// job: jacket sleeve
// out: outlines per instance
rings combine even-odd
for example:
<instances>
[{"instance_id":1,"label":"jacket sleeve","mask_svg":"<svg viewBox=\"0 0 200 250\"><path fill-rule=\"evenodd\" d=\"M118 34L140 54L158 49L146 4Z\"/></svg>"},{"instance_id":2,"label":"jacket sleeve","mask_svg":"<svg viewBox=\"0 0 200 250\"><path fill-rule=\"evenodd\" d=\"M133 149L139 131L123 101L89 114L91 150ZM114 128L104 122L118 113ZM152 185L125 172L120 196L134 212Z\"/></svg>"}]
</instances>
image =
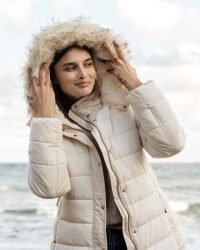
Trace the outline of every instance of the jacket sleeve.
<instances>
[{"instance_id":1,"label":"jacket sleeve","mask_svg":"<svg viewBox=\"0 0 200 250\"><path fill-rule=\"evenodd\" d=\"M185 137L184 132L177 119L173 111L170 107L168 102L164 96L161 92L156 86L153 81L149 81L146 83L144 83L127 94L127 98L134 112L142 144L146 151L154 158L166 158L174 155L180 152L183 148L185 144Z\"/></svg>"},{"instance_id":2,"label":"jacket sleeve","mask_svg":"<svg viewBox=\"0 0 200 250\"><path fill-rule=\"evenodd\" d=\"M29 155L29 160L28 183L30 188L33 193L40 197L45 198L56 198L60 197L70 191L70 180L67 168L67 164L63 147L62 123L59 119L55 118L32 118L30 126L30 130Z\"/></svg>"}]
</instances>

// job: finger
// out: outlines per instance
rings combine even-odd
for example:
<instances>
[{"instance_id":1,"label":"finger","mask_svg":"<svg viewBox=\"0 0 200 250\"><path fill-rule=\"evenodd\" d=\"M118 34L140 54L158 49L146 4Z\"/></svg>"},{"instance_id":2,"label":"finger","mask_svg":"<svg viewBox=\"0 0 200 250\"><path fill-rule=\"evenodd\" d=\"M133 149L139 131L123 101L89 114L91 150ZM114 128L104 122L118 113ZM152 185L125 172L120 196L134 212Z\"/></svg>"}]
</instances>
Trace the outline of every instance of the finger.
<instances>
[{"instance_id":1,"label":"finger","mask_svg":"<svg viewBox=\"0 0 200 250\"><path fill-rule=\"evenodd\" d=\"M27 96L27 100L29 104L30 103L33 101L33 97Z\"/></svg>"},{"instance_id":2,"label":"finger","mask_svg":"<svg viewBox=\"0 0 200 250\"><path fill-rule=\"evenodd\" d=\"M114 68L109 68L105 70L109 73L115 74L113 73L115 73Z\"/></svg>"},{"instance_id":3,"label":"finger","mask_svg":"<svg viewBox=\"0 0 200 250\"><path fill-rule=\"evenodd\" d=\"M32 77L32 85L33 93L35 96L38 91L38 81L36 77Z\"/></svg>"},{"instance_id":4,"label":"finger","mask_svg":"<svg viewBox=\"0 0 200 250\"><path fill-rule=\"evenodd\" d=\"M30 82L32 78L32 68L30 67L28 67L28 76Z\"/></svg>"},{"instance_id":5,"label":"finger","mask_svg":"<svg viewBox=\"0 0 200 250\"><path fill-rule=\"evenodd\" d=\"M109 61L108 62L107 60L106 65L108 68L105 70L110 73L115 73L116 66L113 62Z\"/></svg>"},{"instance_id":6,"label":"finger","mask_svg":"<svg viewBox=\"0 0 200 250\"><path fill-rule=\"evenodd\" d=\"M107 63L112 63L112 60L104 59L98 58L98 62L103 63L105 65L109 64Z\"/></svg>"},{"instance_id":7,"label":"finger","mask_svg":"<svg viewBox=\"0 0 200 250\"><path fill-rule=\"evenodd\" d=\"M46 84L50 89L52 87L51 83L50 74L49 68L47 66L46 71Z\"/></svg>"},{"instance_id":8,"label":"finger","mask_svg":"<svg viewBox=\"0 0 200 250\"><path fill-rule=\"evenodd\" d=\"M28 70L28 78L30 86L32 86L32 68L30 67L29 66L27 72Z\"/></svg>"},{"instance_id":9,"label":"finger","mask_svg":"<svg viewBox=\"0 0 200 250\"><path fill-rule=\"evenodd\" d=\"M30 107L34 110L35 110L35 109L33 105L33 97L29 96L27 96L28 103Z\"/></svg>"},{"instance_id":10,"label":"finger","mask_svg":"<svg viewBox=\"0 0 200 250\"><path fill-rule=\"evenodd\" d=\"M108 67L113 68L115 67L115 65L112 61L108 61L105 63Z\"/></svg>"},{"instance_id":11,"label":"finger","mask_svg":"<svg viewBox=\"0 0 200 250\"><path fill-rule=\"evenodd\" d=\"M110 73L115 73L115 67L116 67L114 63L110 60L106 60L102 59L100 60L106 67L106 71Z\"/></svg>"},{"instance_id":12,"label":"finger","mask_svg":"<svg viewBox=\"0 0 200 250\"><path fill-rule=\"evenodd\" d=\"M29 102L29 105L35 112L36 110L31 102Z\"/></svg>"},{"instance_id":13,"label":"finger","mask_svg":"<svg viewBox=\"0 0 200 250\"><path fill-rule=\"evenodd\" d=\"M38 76L39 83L41 86L42 87L46 84L45 79L46 81L46 70L45 63L42 63L39 70L39 78Z\"/></svg>"},{"instance_id":14,"label":"finger","mask_svg":"<svg viewBox=\"0 0 200 250\"><path fill-rule=\"evenodd\" d=\"M113 44L117 53L117 55L120 59L124 59L123 52L121 48L118 43L114 40L113 39Z\"/></svg>"},{"instance_id":15,"label":"finger","mask_svg":"<svg viewBox=\"0 0 200 250\"><path fill-rule=\"evenodd\" d=\"M116 55L114 55L114 54L106 42L105 41L102 45L105 49L113 61L116 61L117 59Z\"/></svg>"}]
</instances>

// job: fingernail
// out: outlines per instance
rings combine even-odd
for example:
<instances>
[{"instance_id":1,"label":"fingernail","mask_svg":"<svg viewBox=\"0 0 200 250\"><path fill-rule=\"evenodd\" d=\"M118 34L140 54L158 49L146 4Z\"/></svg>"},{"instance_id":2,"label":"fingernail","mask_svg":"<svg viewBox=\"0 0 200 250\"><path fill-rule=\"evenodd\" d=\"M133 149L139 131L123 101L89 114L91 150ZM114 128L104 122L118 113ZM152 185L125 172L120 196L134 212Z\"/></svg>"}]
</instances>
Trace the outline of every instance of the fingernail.
<instances>
[{"instance_id":1,"label":"fingernail","mask_svg":"<svg viewBox=\"0 0 200 250\"><path fill-rule=\"evenodd\" d=\"M112 73L113 69L107 69L105 70L109 73Z\"/></svg>"},{"instance_id":2,"label":"fingernail","mask_svg":"<svg viewBox=\"0 0 200 250\"><path fill-rule=\"evenodd\" d=\"M46 68L47 63L46 62L42 62L44 63L41 63L41 67Z\"/></svg>"}]
</instances>

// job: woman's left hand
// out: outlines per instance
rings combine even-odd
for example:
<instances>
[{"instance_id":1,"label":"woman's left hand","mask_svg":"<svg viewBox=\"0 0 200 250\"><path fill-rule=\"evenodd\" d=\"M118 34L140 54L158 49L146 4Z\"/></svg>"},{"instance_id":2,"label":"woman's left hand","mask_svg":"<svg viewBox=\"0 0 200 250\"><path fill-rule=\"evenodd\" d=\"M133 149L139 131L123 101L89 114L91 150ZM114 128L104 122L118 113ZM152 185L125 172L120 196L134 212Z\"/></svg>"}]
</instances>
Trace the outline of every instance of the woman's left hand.
<instances>
[{"instance_id":1,"label":"woman's left hand","mask_svg":"<svg viewBox=\"0 0 200 250\"><path fill-rule=\"evenodd\" d=\"M103 62L108 66L107 71L115 76L126 88L130 91L135 88L142 84L142 83L138 77L136 71L127 61L124 56L123 52L120 47L116 41L113 41L114 53L106 42L103 43L102 46L107 52L109 55L111 59Z\"/></svg>"}]
</instances>

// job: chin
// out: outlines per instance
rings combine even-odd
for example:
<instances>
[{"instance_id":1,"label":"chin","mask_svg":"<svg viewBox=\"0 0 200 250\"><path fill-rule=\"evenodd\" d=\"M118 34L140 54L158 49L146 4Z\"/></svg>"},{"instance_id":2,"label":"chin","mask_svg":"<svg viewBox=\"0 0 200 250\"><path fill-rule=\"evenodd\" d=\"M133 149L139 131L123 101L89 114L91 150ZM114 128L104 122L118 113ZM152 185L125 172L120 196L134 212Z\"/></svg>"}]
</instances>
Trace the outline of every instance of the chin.
<instances>
[{"instance_id":1,"label":"chin","mask_svg":"<svg viewBox=\"0 0 200 250\"><path fill-rule=\"evenodd\" d=\"M91 90L89 93L89 91L86 93L82 93L82 96L81 94L79 98L81 98L89 95L93 92Z\"/></svg>"},{"instance_id":2,"label":"chin","mask_svg":"<svg viewBox=\"0 0 200 250\"><path fill-rule=\"evenodd\" d=\"M78 98L79 98L90 95L92 92L94 88L94 87L90 89L85 90L87 89L84 90L84 89L80 92L82 92Z\"/></svg>"}]
</instances>

